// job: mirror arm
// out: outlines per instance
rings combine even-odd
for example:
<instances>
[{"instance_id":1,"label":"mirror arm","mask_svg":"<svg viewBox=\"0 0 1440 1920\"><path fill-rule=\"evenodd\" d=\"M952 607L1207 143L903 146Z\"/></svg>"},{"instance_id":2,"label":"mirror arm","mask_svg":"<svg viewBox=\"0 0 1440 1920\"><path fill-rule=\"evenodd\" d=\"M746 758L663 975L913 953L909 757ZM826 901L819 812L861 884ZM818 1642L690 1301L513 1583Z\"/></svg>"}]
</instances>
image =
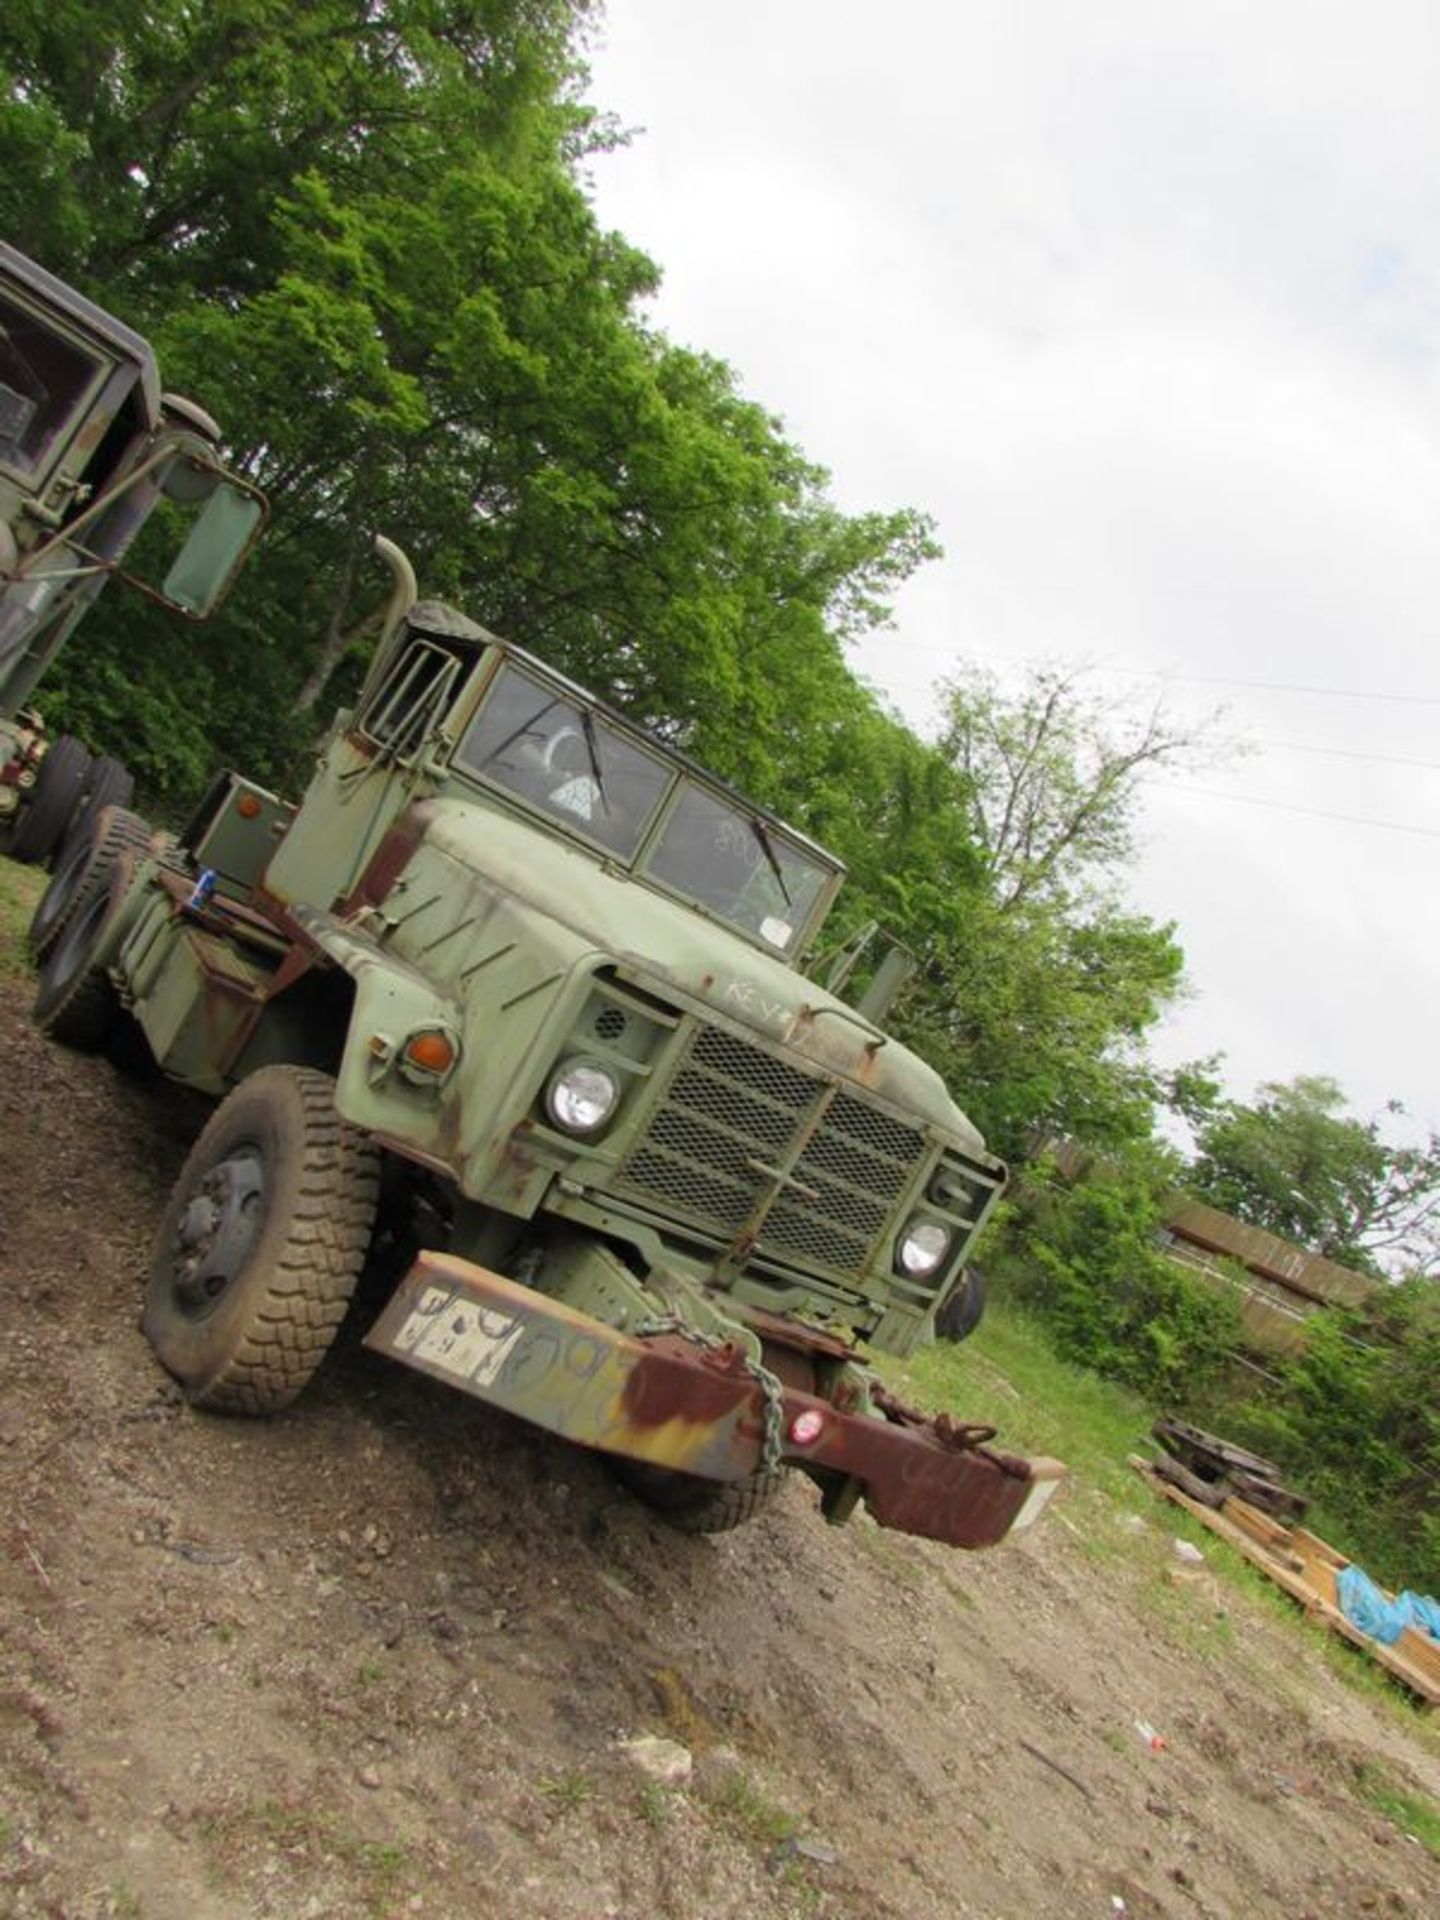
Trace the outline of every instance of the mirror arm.
<instances>
[{"instance_id":1,"label":"mirror arm","mask_svg":"<svg viewBox=\"0 0 1440 1920\"><path fill-rule=\"evenodd\" d=\"M41 560L57 548L75 544L75 536L92 522L112 509L118 500L154 474L157 469L184 455L222 476L224 471L208 448L196 437L187 435L181 440L173 441L151 454L113 489L100 494L56 534L23 557L14 577L23 578L30 574Z\"/></svg>"}]
</instances>

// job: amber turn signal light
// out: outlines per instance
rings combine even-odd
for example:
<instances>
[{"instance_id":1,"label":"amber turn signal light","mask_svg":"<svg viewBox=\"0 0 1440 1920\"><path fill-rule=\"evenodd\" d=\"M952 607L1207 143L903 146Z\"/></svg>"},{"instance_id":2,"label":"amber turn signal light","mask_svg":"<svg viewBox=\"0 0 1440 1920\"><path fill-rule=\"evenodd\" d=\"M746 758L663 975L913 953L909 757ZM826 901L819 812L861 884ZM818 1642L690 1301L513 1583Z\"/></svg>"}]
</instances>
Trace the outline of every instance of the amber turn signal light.
<instances>
[{"instance_id":1,"label":"amber turn signal light","mask_svg":"<svg viewBox=\"0 0 1440 1920\"><path fill-rule=\"evenodd\" d=\"M425 1072L438 1075L446 1073L455 1060L455 1046L443 1032L428 1029L415 1035L404 1045L403 1058L407 1063Z\"/></svg>"}]
</instances>

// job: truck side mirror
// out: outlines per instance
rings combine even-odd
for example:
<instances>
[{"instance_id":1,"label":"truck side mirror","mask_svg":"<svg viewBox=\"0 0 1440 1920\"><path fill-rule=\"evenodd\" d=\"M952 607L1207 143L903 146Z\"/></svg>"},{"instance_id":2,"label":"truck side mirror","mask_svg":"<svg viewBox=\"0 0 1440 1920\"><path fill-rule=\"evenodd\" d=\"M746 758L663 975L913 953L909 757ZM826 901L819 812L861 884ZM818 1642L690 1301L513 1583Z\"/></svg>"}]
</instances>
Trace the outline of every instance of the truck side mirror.
<instances>
[{"instance_id":1,"label":"truck side mirror","mask_svg":"<svg viewBox=\"0 0 1440 1920\"><path fill-rule=\"evenodd\" d=\"M209 617L229 589L259 531L265 515L264 501L258 492L221 475L160 587L160 595L166 602L195 619Z\"/></svg>"}]
</instances>

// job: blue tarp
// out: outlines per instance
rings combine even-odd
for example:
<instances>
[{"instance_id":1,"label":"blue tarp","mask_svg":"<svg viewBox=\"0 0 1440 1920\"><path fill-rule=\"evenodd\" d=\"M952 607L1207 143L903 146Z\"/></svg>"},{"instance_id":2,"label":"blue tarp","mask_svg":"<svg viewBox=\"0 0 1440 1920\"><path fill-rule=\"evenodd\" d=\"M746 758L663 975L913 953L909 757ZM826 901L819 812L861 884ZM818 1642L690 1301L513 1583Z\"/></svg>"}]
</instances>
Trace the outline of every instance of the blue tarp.
<instances>
[{"instance_id":1,"label":"blue tarp","mask_svg":"<svg viewBox=\"0 0 1440 1920\"><path fill-rule=\"evenodd\" d=\"M1407 1590L1392 1599L1359 1568L1351 1564L1337 1574L1337 1592L1341 1610L1350 1621L1368 1636L1386 1645L1394 1644L1407 1626L1413 1626L1440 1642L1440 1601Z\"/></svg>"}]
</instances>

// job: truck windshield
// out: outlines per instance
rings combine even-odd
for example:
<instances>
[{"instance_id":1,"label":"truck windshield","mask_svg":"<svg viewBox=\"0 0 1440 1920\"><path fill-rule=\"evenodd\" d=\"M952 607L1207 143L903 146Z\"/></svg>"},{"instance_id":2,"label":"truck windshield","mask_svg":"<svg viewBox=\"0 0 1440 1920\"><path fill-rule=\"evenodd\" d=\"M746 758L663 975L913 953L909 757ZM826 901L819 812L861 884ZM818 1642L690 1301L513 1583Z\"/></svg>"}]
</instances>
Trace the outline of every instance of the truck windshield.
<instances>
[{"instance_id":1,"label":"truck windshield","mask_svg":"<svg viewBox=\"0 0 1440 1920\"><path fill-rule=\"evenodd\" d=\"M689 898L779 951L790 951L804 929L831 869L737 800L731 800L687 779L644 863L643 870L670 890Z\"/></svg>"},{"instance_id":2,"label":"truck windshield","mask_svg":"<svg viewBox=\"0 0 1440 1920\"><path fill-rule=\"evenodd\" d=\"M55 441L73 425L76 411L102 370L101 364L0 292L0 458L19 472L32 472L45 462Z\"/></svg>"},{"instance_id":3,"label":"truck windshield","mask_svg":"<svg viewBox=\"0 0 1440 1920\"><path fill-rule=\"evenodd\" d=\"M717 792L659 750L652 750L588 705L508 659L496 673L481 708L460 741L453 764L541 809L561 825L629 864L666 891L707 910L747 936L778 952L794 953L813 916L818 897L838 869L736 797Z\"/></svg>"},{"instance_id":4,"label":"truck windshield","mask_svg":"<svg viewBox=\"0 0 1440 1920\"><path fill-rule=\"evenodd\" d=\"M604 719L507 662L497 675L483 707L459 745L457 762L502 788L522 797L625 860L630 859L638 848L674 775L661 758L642 749Z\"/></svg>"}]
</instances>

